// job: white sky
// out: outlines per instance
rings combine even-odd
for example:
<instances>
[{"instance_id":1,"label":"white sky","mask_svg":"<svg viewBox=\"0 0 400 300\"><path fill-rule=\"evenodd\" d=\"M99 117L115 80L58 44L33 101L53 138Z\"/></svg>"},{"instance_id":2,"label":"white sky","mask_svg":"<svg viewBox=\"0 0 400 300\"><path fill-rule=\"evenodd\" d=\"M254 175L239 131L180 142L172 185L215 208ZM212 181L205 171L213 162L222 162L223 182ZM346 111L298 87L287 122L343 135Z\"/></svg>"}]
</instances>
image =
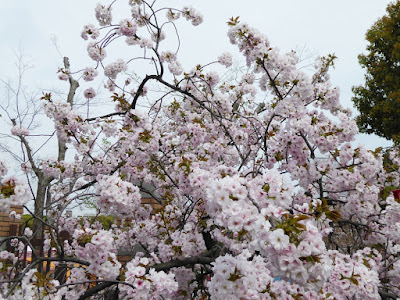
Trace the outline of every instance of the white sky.
<instances>
[{"instance_id":1,"label":"white sky","mask_svg":"<svg viewBox=\"0 0 400 300\"><path fill-rule=\"evenodd\" d=\"M261 1L251 0L244 1L232 0L158 0L166 5L181 7L190 3L204 14L204 23L198 27L193 27L185 22L180 23L183 27L181 33L182 45L180 56L184 63L192 66L214 60L221 52L228 50L236 54L226 35L227 27L226 22L230 16L240 16L240 20L258 29L269 37L270 43L284 51L305 49L305 56L315 56L335 53L338 57L336 69L331 72L333 84L340 87L342 104L347 107L351 107L351 86L363 84L363 72L358 64L357 55L364 51L366 44L364 37L366 31L384 12L390 0L338 0L334 1L320 0L265 0ZM21 49L26 56L31 58L35 67L31 72L26 83L33 87L49 89L59 85L56 75L57 68L62 65L62 59L52 41L56 38L61 55L70 57L73 69L86 67L86 43L79 36L84 24L91 23L96 24L93 11L98 0L69 0L65 1L47 0L26 0L22 1L0 0L0 19L4 25L0 27L0 35L2 39L0 46L0 77L4 79L15 74L13 51ZM357 141L371 148L390 145L387 141L372 136L360 136ZM112 2L105 0L101 2L105 4Z\"/></svg>"}]
</instances>

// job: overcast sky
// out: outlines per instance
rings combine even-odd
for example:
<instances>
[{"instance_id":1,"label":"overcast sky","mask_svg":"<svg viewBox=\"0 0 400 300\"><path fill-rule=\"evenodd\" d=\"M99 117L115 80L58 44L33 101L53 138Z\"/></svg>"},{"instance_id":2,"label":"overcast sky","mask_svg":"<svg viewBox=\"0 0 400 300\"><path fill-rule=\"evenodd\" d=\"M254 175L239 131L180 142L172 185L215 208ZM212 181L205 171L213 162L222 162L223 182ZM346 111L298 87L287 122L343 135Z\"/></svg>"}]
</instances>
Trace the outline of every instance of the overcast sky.
<instances>
[{"instance_id":1,"label":"overcast sky","mask_svg":"<svg viewBox=\"0 0 400 300\"><path fill-rule=\"evenodd\" d=\"M364 37L367 30L384 12L390 0L338 0L334 1L320 0L265 0L261 1L251 0L244 1L232 0L158 0L166 5L181 7L190 3L204 14L204 23L198 27L193 27L181 22L184 27L181 32L182 46L180 54L183 61L192 65L213 60L223 51L230 50L235 54L234 49L230 46L226 33L227 27L226 22L230 16L240 16L241 20L258 29L269 37L271 44L287 51L293 49L304 50L304 55L311 57L335 53L338 58L335 70L331 73L333 84L340 88L342 105L351 107L351 86L363 84L363 71L358 64L357 55L364 51L366 44ZM0 48L0 78L12 77L15 72L13 52L21 48L25 56L31 59L35 67L29 74L27 85L48 89L59 84L56 77L57 68L62 65L62 59L53 43L55 39L62 56L69 56L74 68L86 67L86 43L79 36L84 24L91 23L96 24L93 11L98 0L69 0L65 1L49 0L26 0L22 1L0 0L0 18L3 24L0 28L1 41ZM361 136L356 140L372 148L391 144L382 139ZM109 3L112 1L102 1L101 3Z\"/></svg>"}]
</instances>

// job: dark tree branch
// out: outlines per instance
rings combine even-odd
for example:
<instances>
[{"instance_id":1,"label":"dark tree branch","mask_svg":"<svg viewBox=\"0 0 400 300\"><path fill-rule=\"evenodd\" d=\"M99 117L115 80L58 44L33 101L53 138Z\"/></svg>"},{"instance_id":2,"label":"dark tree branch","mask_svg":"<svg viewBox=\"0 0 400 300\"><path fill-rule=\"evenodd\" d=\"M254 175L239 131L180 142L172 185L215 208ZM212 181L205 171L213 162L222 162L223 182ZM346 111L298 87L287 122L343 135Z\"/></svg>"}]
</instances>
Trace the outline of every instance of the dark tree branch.
<instances>
[{"instance_id":1,"label":"dark tree branch","mask_svg":"<svg viewBox=\"0 0 400 300\"><path fill-rule=\"evenodd\" d=\"M83 300L88 298L109 287L110 287L116 283L112 281L106 281L108 282L103 282L85 291L85 293L80 296L78 300Z\"/></svg>"},{"instance_id":2,"label":"dark tree branch","mask_svg":"<svg viewBox=\"0 0 400 300\"><path fill-rule=\"evenodd\" d=\"M172 268L186 266L192 266L196 264L210 264L216 259L212 257L199 256L195 257L190 257L179 260L178 259L169 261L169 262L157 264L152 266L148 267L148 270L152 268L156 270L157 271L164 271L168 270Z\"/></svg>"}]
</instances>

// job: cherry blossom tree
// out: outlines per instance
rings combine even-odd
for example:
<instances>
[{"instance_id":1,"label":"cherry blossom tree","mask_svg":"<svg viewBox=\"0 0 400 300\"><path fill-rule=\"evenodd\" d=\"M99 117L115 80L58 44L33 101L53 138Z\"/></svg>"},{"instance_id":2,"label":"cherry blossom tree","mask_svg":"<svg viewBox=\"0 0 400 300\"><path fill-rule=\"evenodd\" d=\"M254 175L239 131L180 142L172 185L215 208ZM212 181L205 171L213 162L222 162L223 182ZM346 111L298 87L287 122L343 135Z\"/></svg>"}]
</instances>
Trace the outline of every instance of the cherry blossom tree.
<instances>
[{"instance_id":1,"label":"cherry blossom tree","mask_svg":"<svg viewBox=\"0 0 400 300\"><path fill-rule=\"evenodd\" d=\"M45 203L35 197L37 209L31 215L46 228L44 247L56 249L50 256L33 253L32 262L24 267L19 262L23 248L30 243L33 233L28 228L22 236L10 237L15 250L1 252L1 297L8 299L394 299L400 296L400 230L400 202L384 192L389 187L398 187L400 156L395 149L387 153L391 164L384 164L382 151L351 146L358 129L349 111L340 106L338 89L329 82L329 70L336 58L332 55L317 59L313 73L299 68L299 59L295 52L282 53L260 32L235 18L228 21L228 37L244 57L249 71L236 81L224 81L221 75L232 63L232 55L224 52L207 65L195 65L186 70L179 60L179 47L171 49L167 39L176 39L180 27L187 21L197 27L204 17L192 7L174 8L161 6L155 1L130 0L126 16L114 15L113 10L121 1L96 6L95 13L98 23L84 25L81 37L88 41L87 52L93 64L75 72L66 58L58 78L69 82L69 93L66 101L46 92L41 99L43 111L54 124L59 153L45 159L37 159L28 143L32 133L19 123L14 123L10 133L21 142L27 155L23 170L29 176L45 184ZM6 164L0 163L2 211L7 212L10 204L23 204L30 200L29 188L23 179L7 175ZM96 220L81 220L65 216L65 209L86 198L94 199L102 213L115 216L120 221L106 229ZM106 78L104 89L114 107L112 112L94 109L99 100L93 80L101 74ZM43 272L43 261L68 270L68 276L61 278L56 271ZM154 211L140 201L144 192L162 207ZM77 106L74 95L79 85L84 89L85 105ZM118 249L125 249L130 261L123 265L117 258ZM131 57L117 57L122 47L130 48ZM146 67L142 74L136 74L136 66L145 63ZM63 241L61 231L67 231L72 238Z\"/></svg>"}]
</instances>

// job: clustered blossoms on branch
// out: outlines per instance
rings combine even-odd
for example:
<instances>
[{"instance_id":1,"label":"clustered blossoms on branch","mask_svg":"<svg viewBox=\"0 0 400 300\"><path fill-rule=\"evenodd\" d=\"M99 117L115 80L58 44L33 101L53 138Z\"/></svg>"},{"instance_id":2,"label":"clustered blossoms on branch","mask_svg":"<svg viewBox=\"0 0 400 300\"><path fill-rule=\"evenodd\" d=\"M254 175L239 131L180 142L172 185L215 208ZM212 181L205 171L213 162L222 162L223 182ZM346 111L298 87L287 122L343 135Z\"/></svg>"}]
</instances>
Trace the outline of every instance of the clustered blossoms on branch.
<instances>
[{"instance_id":1,"label":"clustered blossoms on branch","mask_svg":"<svg viewBox=\"0 0 400 300\"><path fill-rule=\"evenodd\" d=\"M99 196L98 206L106 213L120 217L129 217L133 216L135 212L139 209L141 197L140 191L138 187L129 182L124 181L123 182L119 176L101 176L99 175L97 179L98 184L97 187L97 192Z\"/></svg>"},{"instance_id":2,"label":"clustered blossoms on branch","mask_svg":"<svg viewBox=\"0 0 400 300\"><path fill-rule=\"evenodd\" d=\"M95 97L96 95L96 93L94 89L93 88L89 88L85 90L83 94L84 94L85 98L90 99Z\"/></svg>"},{"instance_id":3,"label":"clustered blossoms on branch","mask_svg":"<svg viewBox=\"0 0 400 300\"><path fill-rule=\"evenodd\" d=\"M136 24L131 21L127 19L120 21L120 28L119 28L122 35L128 36L132 36L135 35L137 28Z\"/></svg>"},{"instance_id":4,"label":"clustered blossoms on branch","mask_svg":"<svg viewBox=\"0 0 400 300\"><path fill-rule=\"evenodd\" d=\"M92 68L88 68L90 67L86 68L85 69L82 76L85 82L86 81L93 81L96 76L98 75L98 71L96 69Z\"/></svg>"},{"instance_id":5,"label":"clustered blossoms on branch","mask_svg":"<svg viewBox=\"0 0 400 300\"><path fill-rule=\"evenodd\" d=\"M95 61L100 62L106 57L106 52L104 49L94 42L90 42L88 45L87 50L90 57L92 59Z\"/></svg>"},{"instance_id":6,"label":"clustered blossoms on branch","mask_svg":"<svg viewBox=\"0 0 400 300\"><path fill-rule=\"evenodd\" d=\"M185 20L191 21L192 25L196 26L201 24L203 21L203 16L197 11L192 7L184 7L182 11L182 16L187 19ZM169 15L170 17L172 16L170 15Z\"/></svg>"},{"instance_id":7,"label":"clustered blossoms on branch","mask_svg":"<svg viewBox=\"0 0 400 300\"><path fill-rule=\"evenodd\" d=\"M100 33L99 29L94 26L95 25L89 24L87 25L85 25L83 30L81 34L81 36L84 40L88 40L88 37L90 37L95 40L96 39L99 37Z\"/></svg>"},{"instance_id":8,"label":"clustered blossoms on branch","mask_svg":"<svg viewBox=\"0 0 400 300\"><path fill-rule=\"evenodd\" d=\"M224 53L220 56L218 58L218 62L223 65L227 67L230 67L232 64L232 57L230 53L224 52L226 53Z\"/></svg>"},{"instance_id":9,"label":"clustered blossoms on branch","mask_svg":"<svg viewBox=\"0 0 400 300\"><path fill-rule=\"evenodd\" d=\"M116 79L118 74L125 70L126 69L126 65L124 61L121 59L119 59L115 62L111 63L104 68L104 75L112 79Z\"/></svg>"},{"instance_id":10,"label":"clustered blossoms on branch","mask_svg":"<svg viewBox=\"0 0 400 300\"><path fill-rule=\"evenodd\" d=\"M98 4L95 9L95 14L96 18L101 26L103 26L110 25L112 20L112 16L111 12L112 8L111 6L107 6L100 4Z\"/></svg>"},{"instance_id":11,"label":"clustered blossoms on branch","mask_svg":"<svg viewBox=\"0 0 400 300\"><path fill-rule=\"evenodd\" d=\"M14 126L11 130L11 134L15 136L25 136L29 135L29 130L25 128L23 128L19 126Z\"/></svg>"},{"instance_id":12,"label":"clustered blossoms on branch","mask_svg":"<svg viewBox=\"0 0 400 300\"><path fill-rule=\"evenodd\" d=\"M51 257L32 257L32 263L24 268L16 264L26 240L17 241L15 251L2 253L1 295L10 299L107 299L119 297L125 299L372 299L400 297L400 233L400 203L389 192L400 185L398 150L369 150L351 145L358 131L349 111L340 106L338 89L330 85L328 72L336 57L331 55L316 60L315 73L309 74L298 67L299 58L295 52L281 53L258 31L234 18L229 21L228 37L244 56L248 67L247 73L237 73L237 80L223 81L211 63L185 70L178 58L179 49L171 49L167 41L184 18L196 26L202 22L203 16L190 6L182 9L157 7L158 2L131 0L129 14L120 18L112 15L112 7L117 1L108 6L99 4L94 11L100 27L85 25L82 38L94 37L88 44L88 54L95 64L82 70L83 81L92 81L103 68L115 110L89 115L70 100L66 102L45 95L43 104L46 115L54 121L61 152L68 150L73 160L62 158L60 154L36 164L33 158L29 161L30 169L49 179L45 224L49 229L44 235L44 246L56 248ZM96 204L99 212L118 219L112 224L99 223L98 218L82 219L66 217L63 209L89 199ZM17 179L2 179L1 200L23 201L26 191ZM125 44L135 56L111 61L106 55L106 48L112 43ZM57 277L54 270L44 275L40 265L45 260L55 260L58 270L68 268L68 277ZM232 66L232 55L223 52L214 62L227 67ZM91 106L98 100L92 87L83 87ZM28 137L15 127L12 133L23 142ZM141 61L148 63L142 75L135 64ZM118 252L125 252L126 265L117 259ZM141 203L145 198L153 203L154 209ZM62 231L68 232L72 238L62 240ZM0 164L0 174L5 177L5 169ZM71 86L74 79L68 69Z\"/></svg>"},{"instance_id":13,"label":"clustered blossoms on branch","mask_svg":"<svg viewBox=\"0 0 400 300\"><path fill-rule=\"evenodd\" d=\"M23 181L19 178L12 176L6 176L8 171L4 163L0 160L0 212L6 213L10 212L10 206L16 206L25 205L28 201L30 196L29 191L29 186Z\"/></svg>"}]
</instances>

